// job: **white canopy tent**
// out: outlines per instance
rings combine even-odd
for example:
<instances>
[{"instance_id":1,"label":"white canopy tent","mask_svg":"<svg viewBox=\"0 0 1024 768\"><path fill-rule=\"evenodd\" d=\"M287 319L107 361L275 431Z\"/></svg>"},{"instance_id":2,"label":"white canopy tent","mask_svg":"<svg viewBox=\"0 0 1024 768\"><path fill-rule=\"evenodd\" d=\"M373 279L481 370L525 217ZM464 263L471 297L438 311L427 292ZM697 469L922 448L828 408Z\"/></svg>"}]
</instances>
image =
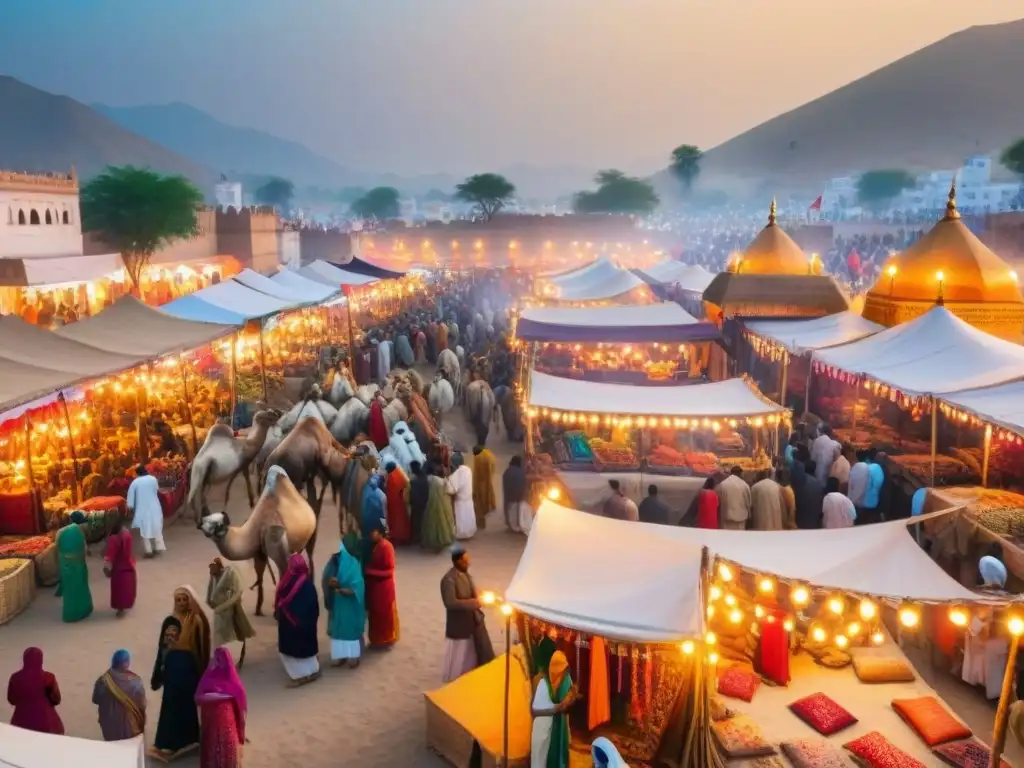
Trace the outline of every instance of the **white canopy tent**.
<instances>
[{"instance_id":1,"label":"white canopy tent","mask_svg":"<svg viewBox=\"0 0 1024 768\"><path fill-rule=\"evenodd\" d=\"M145 768L145 744L142 736L127 740L110 742L40 733L0 723L0 768L54 768L58 766L74 766L78 768Z\"/></svg>"},{"instance_id":2,"label":"white canopy tent","mask_svg":"<svg viewBox=\"0 0 1024 768\"><path fill-rule=\"evenodd\" d=\"M549 409L559 411L642 416L706 418L759 417L785 414L786 409L767 399L744 377L715 382L676 386L646 387L563 378L532 370L528 406L533 409Z\"/></svg>"},{"instance_id":3,"label":"white canopy tent","mask_svg":"<svg viewBox=\"0 0 1024 768\"><path fill-rule=\"evenodd\" d=\"M562 287L556 298L561 301L598 301L620 296L645 284L643 280L627 270L618 270L601 281L581 286L567 287Z\"/></svg>"},{"instance_id":4,"label":"white canopy tent","mask_svg":"<svg viewBox=\"0 0 1024 768\"><path fill-rule=\"evenodd\" d=\"M650 267L639 270L644 275L653 282L667 285L678 284L681 289L694 292L702 293L716 276L702 267L671 260L656 263Z\"/></svg>"},{"instance_id":5,"label":"white canopy tent","mask_svg":"<svg viewBox=\"0 0 1024 768\"><path fill-rule=\"evenodd\" d=\"M228 280L202 289L194 293L171 302L161 308L164 312L180 318L205 322L232 322L239 324L248 320L267 317L285 311L297 308L298 304L294 301L286 301L266 294L248 287L239 282Z\"/></svg>"},{"instance_id":6,"label":"white canopy tent","mask_svg":"<svg viewBox=\"0 0 1024 768\"><path fill-rule=\"evenodd\" d=\"M818 350L846 344L868 337L885 330L884 326L874 323L851 311L847 311L812 319L790 320L769 320L749 321L744 323L745 328L750 332L776 343L792 355L800 355Z\"/></svg>"},{"instance_id":7,"label":"white canopy tent","mask_svg":"<svg viewBox=\"0 0 1024 768\"><path fill-rule=\"evenodd\" d=\"M951 393L999 384L1024 377L1024 346L998 338L973 327L942 306L937 306L914 320L885 330L856 342L813 352L813 362L853 374L872 378L912 396Z\"/></svg>"},{"instance_id":8,"label":"white canopy tent","mask_svg":"<svg viewBox=\"0 0 1024 768\"><path fill-rule=\"evenodd\" d=\"M307 296L250 269L246 269L231 278L246 287L280 300L298 305L309 305L317 302Z\"/></svg>"},{"instance_id":9,"label":"white canopy tent","mask_svg":"<svg viewBox=\"0 0 1024 768\"><path fill-rule=\"evenodd\" d=\"M599 281L616 269L615 265L606 258L602 257L595 260L585 266L575 270L550 277L548 281L560 287L565 286L582 285L588 282Z\"/></svg>"},{"instance_id":10,"label":"white canopy tent","mask_svg":"<svg viewBox=\"0 0 1024 768\"><path fill-rule=\"evenodd\" d=\"M319 260L299 269L299 275L324 285L328 285L337 288L341 286L361 286L376 282L378 278L342 270L327 262Z\"/></svg>"},{"instance_id":11,"label":"white canopy tent","mask_svg":"<svg viewBox=\"0 0 1024 768\"><path fill-rule=\"evenodd\" d=\"M896 521L835 531L826 529L799 531L734 531L660 526L598 517L543 500L534 521L526 547L505 596L515 608L543 620L616 639L667 643L703 634L704 626L699 594L701 551L706 545L711 556L725 559L757 573L803 582L819 588L840 590L884 599L930 602L988 602L984 597L965 588L939 568L907 532L907 521Z\"/></svg>"},{"instance_id":12,"label":"white canopy tent","mask_svg":"<svg viewBox=\"0 0 1024 768\"><path fill-rule=\"evenodd\" d=\"M693 324L699 321L677 304L670 302L660 302L652 304L605 307L531 307L524 310L520 317L520 322L525 321L548 326L569 326L581 328L630 328L667 326Z\"/></svg>"},{"instance_id":13,"label":"white canopy tent","mask_svg":"<svg viewBox=\"0 0 1024 768\"><path fill-rule=\"evenodd\" d=\"M309 279L290 269L282 269L270 278L271 281L280 285L292 292L309 300L318 303L326 301L339 293L339 288L326 285L321 282Z\"/></svg>"},{"instance_id":14,"label":"white canopy tent","mask_svg":"<svg viewBox=\"0 0 1024 768\"><path fill-rule=\"evenodd\" d=\"M980 419L1020 435L1024 435L1024 381L1018 381L990 387L954 393L944 396L941 401L961 411L970 412Z\"/></svg>"},{"instance_id":15,"label":"white canopy tent","mask_svg":"<svg viewBox=\"0 0 1024 768\"><path fill-rule=\"evenodd\" d=\"M26 286L50 286L88 282L110 276L124 268L124 263L119 253L90 255L78 253L61 256L24 257L19 260L24 268Z\"/></svg>"}]
</instances>

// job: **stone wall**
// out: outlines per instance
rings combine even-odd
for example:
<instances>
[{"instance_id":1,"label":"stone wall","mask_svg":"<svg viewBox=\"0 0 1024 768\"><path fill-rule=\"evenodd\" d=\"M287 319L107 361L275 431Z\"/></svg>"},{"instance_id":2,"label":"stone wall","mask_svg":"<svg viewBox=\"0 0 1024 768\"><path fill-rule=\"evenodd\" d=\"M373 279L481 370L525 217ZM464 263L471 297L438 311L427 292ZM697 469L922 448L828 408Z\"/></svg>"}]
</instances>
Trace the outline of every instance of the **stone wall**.
<instances>
[{"instance_id":1,"label":"stone wall","mask_svg":"<svg viewBox=\"0 0 1024 768\"><path fill-rule=\"evenodd\" d=\"M352 235L339 230L308 227L301 227L297 232L300 240L301 262L304 266L320 259L328 262L343 263L349 261L353 254Z\"/></svg>"}]
</instances>

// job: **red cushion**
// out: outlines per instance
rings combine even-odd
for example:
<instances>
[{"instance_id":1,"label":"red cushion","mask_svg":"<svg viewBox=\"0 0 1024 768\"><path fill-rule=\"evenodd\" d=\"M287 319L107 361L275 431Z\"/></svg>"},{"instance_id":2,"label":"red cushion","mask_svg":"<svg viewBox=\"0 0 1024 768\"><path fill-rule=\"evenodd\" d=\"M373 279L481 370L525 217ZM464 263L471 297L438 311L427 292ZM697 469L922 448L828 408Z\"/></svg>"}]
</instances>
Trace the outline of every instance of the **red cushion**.
<instances>
[{"instance_id":1,"label":"red cushion","mask_svg":"<svg viewBox=\"0 0 1024 768\"><path fill-rule=\"evenodd\" d=\"M949 742L935 747L932 751L942 760L955 768L988 768L991 754L989 747L973 739L966 740ZM1000 760L1000 768L1011 768L1005 760Z\"/></svg>"},{"instance_id":2,"label":"red cushion","mask_svg":"<svg viewBox=\"0 0 1024 768\"><path fill-rule=\"evenodd\" d=\"M746 702L751 702L761 682L760 676L748 668L733 666L721 672L718 677L718 694L742 700Z\"/></svg>"},{"instance_id":3,"label":"red cushion","mask_svg":"<svg viewBox=\"0 0 1024 768\"><path fill-rule=\"evenodd\" d=\"M794 714L821 734L827 736L831 735L858 722L854 716L834 701L824 694L819 692L806 697L790 704L789 707Z\"/></svg>"},{"instance_id":4,"label":"red cushion","mask_svg":"<svg viewBox=\"0 0 1024 768\"><path fill-rule=\"evenodd\" d=\"M892 699L891 705L905 722L931 747L947 742L969 738L973 735L971 730L951 715L935 697L928 696L911 699Z\"/></svg>"},{"instance_id":5,"label":"red cushion","mask_svg":"<svg viewBox=\"0 0 1024 768\"><path fill-rule=\"evenodd\" d=\"M873 731L845 744L844 748L850 751L861 763L869 768L926 768L924 764L892 744L880 733Z\"/></svg>"}]
</instances>

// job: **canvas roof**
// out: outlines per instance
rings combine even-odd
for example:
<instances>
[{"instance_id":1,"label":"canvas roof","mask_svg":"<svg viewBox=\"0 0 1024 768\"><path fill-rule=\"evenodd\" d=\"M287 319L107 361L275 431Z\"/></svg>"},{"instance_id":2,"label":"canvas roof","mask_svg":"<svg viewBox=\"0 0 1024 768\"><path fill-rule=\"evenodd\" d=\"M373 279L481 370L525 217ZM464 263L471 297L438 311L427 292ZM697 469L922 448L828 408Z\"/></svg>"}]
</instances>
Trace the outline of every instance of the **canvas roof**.
<instances>
[{"instance_id":1,"label":"canvas roof","mask_svg":"<svg viewBox=\"0 0 1024 768\"><path fill-rule=\"evenodd\" d=\"M300 269L299 274L317 282L334 287L339 287L344 285L361 286L378 281L376 277L348 272L322 260L318 260Z\"/></svg>"},{"instance_id":2,"label":"canvas roof","mask_svg":"<svg viewBox=\"0 0 1024 768\"><path fill-rule=\"evenodd\" d=\"M672 386L651 387L608 383L558 377L532 370L529 400L529 406L564 411L637 416L720 418L751 416L764 416L784 413L786 409L762 396L750 381L744 378L735 378L717 382Z\"/></svg>"},{"instance_id":3,"label":"canvas roof","mask_svg":"<svg viewBox=\"0 0 1024 768\"><path fill-rule=\"evenodd\" d=\"M0 358L28 365L41 366L54 370L63 371L79 376L100 376L134 367L146 361L146 356L126 354L99 349L62 336L52 331L26 322L16 316L0 316ZM0 377L4 376L4 370L0 367Z\"/></svg>"},{"instance_id":4,"label":"canvas roof","mask_svg":"<svg viewBox=\"0 0 1024 768\"><path fill-rule=\"evenodd\" d=\"M856 341L884 330L884 326L871 322L855 312L847 311L810 319L761 320L752 320L744 322L744 327L751 332L771 340L784 347L791 355L801 355L811 351L837 346Z\"/></svg>"},{"instance_id":5,"label":"canvas roof","mask_svg":"<svg viewBox=\"0 0 1024 768\"><path fill-rule=\"evenodd\" d=\"M178 318L145 304L131 296L125 296L95 316L85 318L53 331L59 336L108 351L154 358L197 348L236 331L236 325L198 322Z\"/></svg>"},{"instance_id":6,"label":"canvas roof","mask_svg":"<svg viewBox=\"0 0 1024 768\"><path fill-rule=\"evenodd\" d=\"M804 582L810 585L897 600L989 602L944 573L907 533L905 520L841 530L753 531L714 530L657 525L609 519L567 508L545 499L538 510L524 551L504 598L519 610L548 622L615 639L642 642L670 642L703 634L704 625L699 592L702 547L708 547L710 555L724 558L756 572Z\"/></svg>"},{"instance_id":7,"label":"canvas roof","mask_svg":"<svg viewBox=\"0 0 1024 768\"><path fill-rule=\"evenodd\" d=\"M586 276L596 271L599 273L611 266L615 266L606 258L601 258L595 259L584 266L567 269L560 269L550 273L541 273L548 281L560 285L570 281L577 280Z\"/></svg>"},{"instance_id":8,"label":"canvas roof","mask_svg":"<svg viewBox=\"0 0 1024 768\"><path fill-rule=\"evenodd\" d=\"M713 324L700 322L677 304L668 301L645 305L606 307L531 307L523 311L516 326L516 336L525 341L610 342L682 342L699 338L716 338L720 335Z\"/></svg>"},{"instance_id":9,"label":"canvas roof","mask_svg":"<svg viewBox=\"0 0 1024 768\"><path fill-rule=\"evenodd\" d=\"M283 301L245 286L232 280L208 286L161 307L167 314L204 323L225 323L240 324L246 321L267 317L296 308L298 304L293 301Z\"/></svg>"},{"instance_id":10,"label":"canvas roof","mask_svg":"<svg viewBox=\"0 0 1024 768\"><path fill-rule=\"evenodd\" d=\"M688 264L678 261L670 260L657 263L649 267L637 271L654 283L661 284L677 284L684 290L702 293L716 276L700 266Z\"/></svg>"},{"instance_id":11,"label":"canvas roof","mask_svg":"<svg viewBox=\"0 0 1024 768\"><path fill-rule=\"evenodd\" d=\"M645 285L644 281L628 270L615 268L605 276L594 282L585 277L580 283L559 286L556 299L562 301L595 301L611 298L622 295L638 287Z\"/></svg>"},{"instance_id":12,"label":"canvas roof","mask_svg":"<svg viewBox=\"0 0 1024 768\"><path fill-rule=\"evenodd\" d=\"M23 286L37 286L87 282L103 278L122 269L124 265L120 255L116 253L89 255L78 253L72 253L67 255L12 258L0 258L0 285Z\"/></svg>"},{"instance_id":13,"label":"canvas roof","mask_svg":"<svg viewBox=\"0 0 1024 768\"><path fill-rule=\"evenodd\" d=\"M853 374L870 377L911 395L944 394L999 384L1024 377L1024 346L998 338L973 327L943 306L937 306L913 320L885 330L856 342L812 353L814 361Z\"/></svg>"},{"instance_id":14,"label":"canvas roof","mask_svg":"<svg viewBox=\"0 0 1024 768\"><path fill-rule=\"evenodd\" d=\"M321 282L304 277L296 271L288 269L282 269L270 278L271 281L280 285L297 295L304 297L313 302L324 302L339 293L339 287L328 286Z\"/></svg>"},{"instance_id":15,"label":"canvas roof","mask_svg":"<svg viewBox=\"0 0 1024 768\"><path fill-rule=\"evenodd\" d=\"M849 301L834 278L827 275L753 274L725 272L714 276L703 294L703 300L721 307L740 304L755 305L776 305L820 309L825 315L849 310Z\"/></svg>"},{"instance_id":16,"label":"canvas roof","mask_svg":"<svg viewBox=\"0 0 1024 768\"><path fill-rule=\"evenodd\" d=\"M19 768L51 768L62 765L80 768L145 768L145 751L144 736L139 736L132 739L111 742L35 732L0 722L0 766L15 766Z\"/></svg>"},{"instance_id":17,"label":"canvas roof","mask_svg":"<svg viewBox=\"0 0 1024 768\"><path fill-rule=\"evenodd\" d=\"M71 386L84 378L84 376L24 363L0 357L0 412L3 412L67 386Z\"/></svg>"},{"instance_id":18,"label":"canvas roof","mask_svg":"<svg viewBox=\"0 0 1024 768\"><path fill-rule=\"evenodd\" d=\"M971 412L982 419L1014 432L1024 435L1024 381L1018 381L990 387L959 392L945 395L942 400L958 409Z\"/></svg>"},{"instance_id":19,"label":"canvas roof","mask_svg":"<svg viewBox=\"0 0 1024 768\"><path fill-rule=\"evenodd\" d=\"M306 305L318 302L266 276L247 268L230 278L246 287L282 301L298 305Z\"/></svg>"},{"instance_id":20,"label":"canvas roof","mask_svg":"<svg viewBox=\"0 0 1024 768\"><path fill-rule=\"evenodd\" d=\"M396 279L405 276L405 271L388 269L372 261L353 256L349 262L343 263L337 263L331 262L332 265L347 272L372 277L379 279Z\"/></svg>"}]
</instances>

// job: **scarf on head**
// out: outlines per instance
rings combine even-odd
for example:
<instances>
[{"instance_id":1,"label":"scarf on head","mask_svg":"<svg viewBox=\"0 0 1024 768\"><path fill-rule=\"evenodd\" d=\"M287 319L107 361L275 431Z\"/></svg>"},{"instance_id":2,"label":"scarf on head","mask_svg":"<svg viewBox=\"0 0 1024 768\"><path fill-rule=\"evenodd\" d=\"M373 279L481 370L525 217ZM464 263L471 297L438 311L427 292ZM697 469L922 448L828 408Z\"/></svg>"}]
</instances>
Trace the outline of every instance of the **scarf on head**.
<instances>
[{"instance_id":1,"label":"scarf on head","mask_svg":"<svg viewBox=\"0 0 1024 768\"><path fill-rule=\"evenodd\" d=\"M302 555L297 553L289 558L286 571L279 582L275 599L275 611L286 618L293 626L297 626L297 622L288 609L289 605L309 578L309 567Z\"/></svg>"},{"instance_id":2,"label":"scarf on head","mask_svg":"<svg viewBox=\"0 0 1024 768\"><path fill-rule=\"evenodd\" d=\"M189 608L183 615L179 617L181 628L179 639L174 649L189 651L195 658L200 672L206 669L210 659L211 647L211 634L209 622L195 591L191 586L183 585L175 590L175 596L183 593L187 595L189 600Z\"/></svg>"},{"instance_id":3,"label":"scarf on head","mask_svg":"<svg viewBox=\"0 0 1024 768\"><path fill-rule=\"evenodd\" d=\"M237 737L239 745L245 742L245 722L247 711L247 698L245 689L239 677L230 651L224 647L219 647L215 651L210 665L202 677L196 690L195 699L197 704L203 703L203 699L211 694L230 697L236 711Z\"/></svg>"}]
</instances>

